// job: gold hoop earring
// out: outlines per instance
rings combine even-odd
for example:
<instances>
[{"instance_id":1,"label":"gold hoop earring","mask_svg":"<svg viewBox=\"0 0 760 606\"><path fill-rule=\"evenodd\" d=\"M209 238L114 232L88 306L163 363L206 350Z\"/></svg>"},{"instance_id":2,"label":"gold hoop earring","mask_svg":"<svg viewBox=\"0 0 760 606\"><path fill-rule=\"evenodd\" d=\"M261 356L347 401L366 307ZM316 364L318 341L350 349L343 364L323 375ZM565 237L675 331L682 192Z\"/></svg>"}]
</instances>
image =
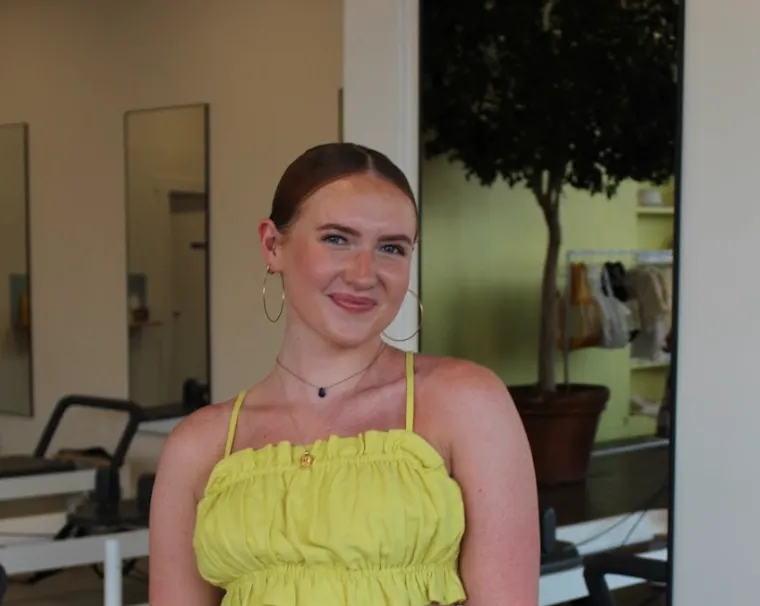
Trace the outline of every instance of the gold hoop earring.
<instances>
[{"instance_id":1,"label":"gold hoop earring","mask_svg":"<svg viewBox=\"0 0 760 606\"><path fill-rule=\"evenodd\" d=\"M267 281L269 276L274 274L272 273L269 265L267 265L262 290L262 302L265 315L271 323L276 323L283 314L285 302L285 296L284 287L282 292L280 309L276 317L273 320L268 310L266 297Z\"/></svg>"},{"instance_id":2,"label":"gold hoop earring","mask_svg":"<svg viewBox=\"0 0 760 606\"><path fill-rule=\"evenodd\" d=\"M419 311L419 321L418 326L415 332L411 335L403 339L397 339L389 336L384 332L382 333L384 337L394 342L404 342L409 340L413 338L418 335L422 327L424 318L424 312L423 305L419 296L414 290L410 289L407 291L412 294L417 300L418 307Z\"/></svg>"}]
</instances>

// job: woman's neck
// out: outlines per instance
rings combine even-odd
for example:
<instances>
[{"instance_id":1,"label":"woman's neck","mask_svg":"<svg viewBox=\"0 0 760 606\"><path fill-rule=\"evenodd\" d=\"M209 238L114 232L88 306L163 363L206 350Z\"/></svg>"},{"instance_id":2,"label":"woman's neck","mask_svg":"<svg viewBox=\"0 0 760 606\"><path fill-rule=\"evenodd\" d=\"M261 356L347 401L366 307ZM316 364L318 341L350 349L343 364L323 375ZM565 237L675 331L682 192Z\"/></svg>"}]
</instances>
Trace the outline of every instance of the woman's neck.
<instances>
[{"instance_id":1,"label":"woman's neck","mask_svg":"<svg viewBox=\"0 0 760 606\"><path fill-rule=\"evenodd\" d=\"M380 338L372 339L355 347L341 347L328 342L312 331L300 330L293 326L287 329L277 359L278 363L291 373L304 380L317 385L327 385L342 381L354 373L360 372L377 358L383 344Z\"/></svg>"}]
</instances>

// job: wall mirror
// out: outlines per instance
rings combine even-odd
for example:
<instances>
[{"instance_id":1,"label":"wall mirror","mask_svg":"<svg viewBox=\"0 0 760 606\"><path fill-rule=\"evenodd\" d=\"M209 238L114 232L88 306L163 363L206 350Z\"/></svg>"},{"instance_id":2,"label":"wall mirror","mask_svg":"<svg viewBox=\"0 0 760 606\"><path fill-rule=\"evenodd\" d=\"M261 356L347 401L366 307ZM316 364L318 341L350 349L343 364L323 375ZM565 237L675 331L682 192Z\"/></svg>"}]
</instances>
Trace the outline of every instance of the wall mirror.
<instances>
[{"instance_id":1,"label":"wall mirror","mask_svg":"<svg viewBox=\"0 0 760 606\"><path fill-rule=\"evenodd\" d=\"M31 325L29 278L29 212L28 125L21 123L11 124L0 124L0 244L2 251L0 258L0 282L2 289L0 302L0 412L22 416L33 416L32 385Z\"/></svg>"},{"instance_id":2,"label":"wall mirror","mask_svg":"<svg viewBox=\"0 0 760 606\"><path fill-rule=\"evenodd\" d=\"M208 163L208 104L192 105L130 111L125 114L126 200L128 258L126 300L129 342L130 398L144 406L155 407L180 405L191 411L207 403L209 391L209 354Z\"/></svg>"},{"instance_id":3,"label":"wall mirror","mask_svg":"<svg viewBox=\"0 0 760 606\"><path fill-rule=\"evenodd\" d=\"M420 281L426 314L421 340L422 352L472 359L494 370L509 388L529 437L543 506L553 508L565 536L577 536L585 551L602 551L666 536L669 487L671 376L670 330L673 323L673 273L678 199L680 15L682 2L585 3L475 2L449 3L421 2L421 255ZM557 604L581 598L559 587ZM557 558L572 557L570 548Z\"/></svg>"}]
</instances>

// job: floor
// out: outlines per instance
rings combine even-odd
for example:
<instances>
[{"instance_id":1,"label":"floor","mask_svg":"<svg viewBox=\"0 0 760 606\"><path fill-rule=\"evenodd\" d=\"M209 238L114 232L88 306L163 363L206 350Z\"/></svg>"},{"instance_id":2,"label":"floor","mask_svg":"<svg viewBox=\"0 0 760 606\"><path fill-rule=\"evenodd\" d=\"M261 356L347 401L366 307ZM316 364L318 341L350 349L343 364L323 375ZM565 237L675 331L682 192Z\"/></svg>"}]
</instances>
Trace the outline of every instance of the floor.
<instances>
[{"instance_id":1,"label":"floor","mask_svg":"<svg viewBox=\"0 0 760 606\"><path fill-rule=\"evenodd\" d=\"M25 584L16 579L9 585L3 606L103 606L103 586L101 580L93 568L88 567L67 570L32 585ZM147 570L146 562L139 562L134 575L125 579L123 585L124 602L125 606L148 603L148 591L147 582L139 577L141 572Z\"/></svg>"}]
</instances>

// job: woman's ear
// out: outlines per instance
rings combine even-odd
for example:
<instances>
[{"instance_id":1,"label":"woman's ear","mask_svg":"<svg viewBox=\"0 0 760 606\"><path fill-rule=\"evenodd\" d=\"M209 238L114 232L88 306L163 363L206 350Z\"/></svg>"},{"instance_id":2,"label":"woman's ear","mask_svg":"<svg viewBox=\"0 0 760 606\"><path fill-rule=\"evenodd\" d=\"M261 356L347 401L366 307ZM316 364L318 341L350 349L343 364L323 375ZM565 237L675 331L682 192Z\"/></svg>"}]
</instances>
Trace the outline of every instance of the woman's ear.
<instances>
[{"instance_id":1,"label":"woman's ear","mask_svg":"<svg viewBox=\"0 0 760 606\"><path fill-rule=\"evenodd\" d=\"M269 267L271 272L276 273L281 272L282 257L280 250L280 245L282 240L282 236L272 221L268 219L261 221L258 229L263 258L265 265Z\"/></svg>"}]
</instances>

